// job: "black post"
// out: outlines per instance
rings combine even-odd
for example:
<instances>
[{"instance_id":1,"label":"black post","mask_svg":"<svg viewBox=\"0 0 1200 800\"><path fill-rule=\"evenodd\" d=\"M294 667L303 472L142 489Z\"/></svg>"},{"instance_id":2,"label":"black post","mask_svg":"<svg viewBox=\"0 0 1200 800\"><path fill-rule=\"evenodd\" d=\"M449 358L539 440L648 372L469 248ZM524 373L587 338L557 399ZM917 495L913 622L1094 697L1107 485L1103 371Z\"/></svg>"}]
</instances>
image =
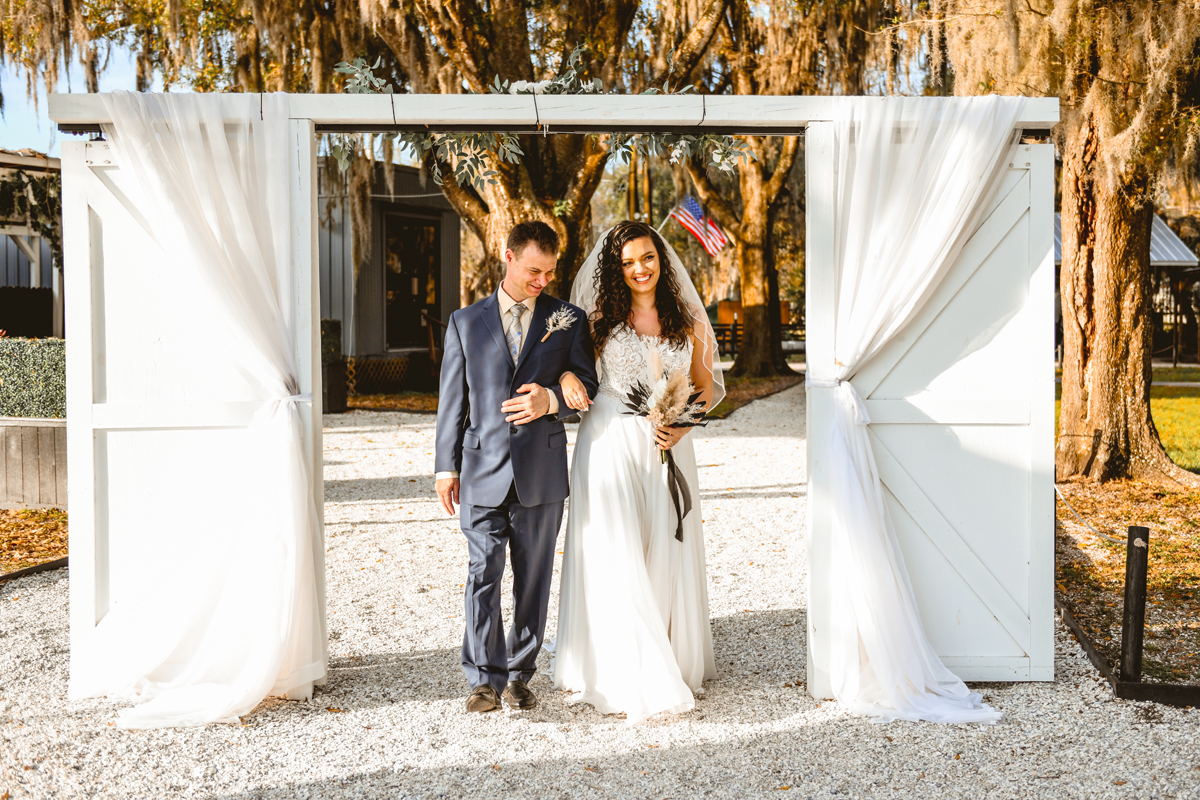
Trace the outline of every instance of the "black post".
<instances>
[{"instance_id":1,"label":"black post","mask_svg":"<svg viewBox=\"0 0 1200 800\"><path fill-rule=\"evenodd\" d=\"M1149 527L1130 526L1128 530L1125 585L1121 648L1120 679L1129 682L1140 682L1142 675L1142 662L1145 615L1149 536Z\"/></svg>"}]
</instances>

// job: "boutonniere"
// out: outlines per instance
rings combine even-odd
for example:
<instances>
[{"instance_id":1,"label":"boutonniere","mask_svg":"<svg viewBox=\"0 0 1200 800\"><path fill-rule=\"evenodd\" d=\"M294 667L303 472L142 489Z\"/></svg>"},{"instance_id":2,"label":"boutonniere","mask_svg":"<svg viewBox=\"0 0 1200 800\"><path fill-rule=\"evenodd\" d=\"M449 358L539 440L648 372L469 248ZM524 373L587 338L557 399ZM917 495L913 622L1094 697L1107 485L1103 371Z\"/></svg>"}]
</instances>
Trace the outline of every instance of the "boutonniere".
<instances>
[{"instance_id":1,"label":"boutonniere","mask_svg":"<svg viewBox=\"0 0 1200 800\"><path fill-rule=\"evenodd\" d=\"M551 314L547 321L545 334L540 341L545 342L555 331L564 331L570 328L576 320L575 315L568 308L561 308Z\"/></svg>"}]
</instances>

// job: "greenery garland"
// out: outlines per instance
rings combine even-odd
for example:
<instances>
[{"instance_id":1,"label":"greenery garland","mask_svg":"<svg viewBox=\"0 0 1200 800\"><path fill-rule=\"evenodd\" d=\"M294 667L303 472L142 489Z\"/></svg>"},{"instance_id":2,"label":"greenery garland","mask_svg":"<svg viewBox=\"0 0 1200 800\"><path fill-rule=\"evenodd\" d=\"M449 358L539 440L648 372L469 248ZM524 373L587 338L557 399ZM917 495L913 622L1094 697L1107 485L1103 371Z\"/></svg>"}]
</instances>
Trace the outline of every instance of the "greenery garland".
<instances>
[{"instance_id":1,"label":"greenery garland","mask_svg":"<svg viewBox=\"0 0 1200 800\"><path fill-rule=\"evenodd\" d=\"M487 166L486 159L490 155L505 163L517 163L523 153L517 135L509 133L437 133L404 132L391 135L392 142L410 148L421 161L428 151L434 151L433 179L441 187L444 178L440 164L452 164L453 176L459 185L470 184L477 191L482 191L485 184L496 184L498 173ZM676 164L700 156L711 169L732 173L741 161L758 160L748 143L733 136L707 134L611 133L610 150L620 163L627 163L633 154L664 157ZM579 46L569 56L560 76L534 83L501 81L498 75L488 89L492 94L603 94L603 85L599 78L587 79L583 56L587 47ZM373 71L381 65L382 56L371 66L361 57L351 62L338 62L334 71L349 76L344 91L354 94L392 94L395 90L386 80L374 76ZM343 173L348 169L356 151L357 136L349 134L335 134L330 137L329 149ZM685 94L696 92L693 84L673 90L668 78L661 89L651 88L642 94ZM674 71L673 51L668 56L668 76ZM588 134L597 140L601 134Z\"/></svg>"}]
</instances>

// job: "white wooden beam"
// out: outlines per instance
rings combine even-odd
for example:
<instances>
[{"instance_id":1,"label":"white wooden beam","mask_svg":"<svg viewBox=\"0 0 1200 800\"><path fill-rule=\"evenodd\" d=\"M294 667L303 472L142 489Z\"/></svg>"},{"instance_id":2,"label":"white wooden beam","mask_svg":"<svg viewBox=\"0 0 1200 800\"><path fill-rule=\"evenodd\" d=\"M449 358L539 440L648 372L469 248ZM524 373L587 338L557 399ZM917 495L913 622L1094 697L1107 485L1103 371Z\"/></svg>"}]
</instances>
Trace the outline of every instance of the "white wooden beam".
<instances>
[{"instance_id":1,"label":"white wooden beam","mask_svg":"<svg viewBox=\"0 0 1200 800\"><path fill-rule=\"evenodd\" d=\"M288 171L292 263L288 278L292 288L295 334L294 351L298 372L299 392L311 394L311 402L298 404L304 451L310 465L316 520L312 551L322 642L327 631L327 601L324 553L323 433L322 380L321 368L319 250L317 220L317 143L313 121L306 119L295 119L289 123L288 143L290 152ZM307 686L289 692L290 699L308 699L312 693ZM324 672L316 685L325 686L327 679ZM326 661L329 653L326 647L324 653Z\"/></svg>"},{"instance_id":2,"label":"white wooden beam","mask_svg":"<svg viewBox=\"0 0 1200 800\"><path fill-rule=\"evenodd\" d=\"M61 160L57 158L52 158L41 156L25 156L13 153L0 152L0 168L10 167L22 169L26 171L35 170L54 172L61 170Z\"/></svg>"},{"instance_id":3,"label":"white wooden beam","mask_svg":"<svg viewBox=\"0 0 1200 800\"><path fill-rule=\"evenodd\" d=\"M30 288L41 288L41 237L30 225L22 227L0 227L0 236L8 236L30 263Z\"/></svg>"},{"instance_id":4,"label":"white wooden beam","mask_svg":"<svg viewBox=\"0 0 1200 800\"><path fill-rule=\"evenodd\" d=\"M1053 490L1055 481L1054 326L1054 283L1053 211L1055 190L1054 147L1050 144L1030 145L1030 207L1029 261L1032 271L1029 287L1029 300L1034 323L1027 332L1034 342L1032 350L1041 356L1027 360L1030 411L1030 561L1028 585L1031 626L1031 680L1054 680L1054 639L1055 499Z\"/></svg>"},{"instance_id":5,"label":"white wooden beam","mask_svg":"<svg viewBox=\"0 0 1200 800\"><path fill-rule=\"evenodd\" d=\"M830 121L847 98L816 96L640 95L412 95L295 94L290 97L290 117L311 120L316 126L351 126L380 128L398 125L450 129L532 129L542 124L550 131L711 128L745 130L789 128L802 129L812 122ZM86 126L109 122L102 95L90 93L50 94L49 115L60 126ZM1058 98L1029 98L1016 128L1048 129L1059 121ZM241 118L244 108L244 95L225 95L230 120Z\"/></svg>"},{"instance_id":6,"label":"white wooden beam","mask_svg":"<svg viewBox=\"0 0 1200 800\"><path fill-rule=\"evenodd\" d=\"M78 648L107 610L106 604L101 608L97 596L107 577L99 575L98 535L104 534L103 526L98 526L96 486L96 436L90 424L92 406L95 400L95 347L103 348L103 337L95 341L96 322L93 318L94 273L102 269L103 243L99 217L89 207L85 142L64 142L62 146L63 172L63 241L67 313L71 319L72 337L67 340L66 378L67 398L68 511L70 515L69 546L71 557L70 609L69 614L72 649Z\"/></svg>"},{"instance_id":7,"label":"white wooden beam","mask_svg":"<svg viewBox=\"0 0 1200 800\"><path fill-rule=\"evenodd\" d=\"M832 588L834 577L831 573L832 525L831 475L829 464L832 441L828 422L835 412L834 389L813 387L806 391L806 443L808 494L807 507L807 690L817 700L833 699L830 673ZM823 122L810 126L805 149L806 167L806 277L807 377L819 381L829 381L837 378L834 350L835 330L836 260L834 236L834 200L836 188L834 124Z\"/></svg>"},{"instance_id":8,"label":"white wooden beam","mask_svg":"<svg viewBox=\"0 0 1200 800\"><path fill-rule=\"evenodd\" d=\"M929 394L905 398L868 398L863 401L872 425L895 424L983 425L994 426L1028 425L1030 421L1030 404L982 397L945 397Z\"/></svg>"},{"instance_id":9,"label":"white wooden beam","mask_svg":"<svg viewBox=\"0 0 1200 800\"><path fill-rule=\"evenodd\" d=\"M193 428L242 428L250 425L255 414L263 405L258 401L240 401L236 402L208 402L186 403L149 402L131 403L94 403L91 408L91 425L94 430L184 429Z\"/></svg>"},{"instance_id":10,"label":"white wooden beam","mask_svg":"<svg viewBox=\"0 0 1200 800\"><path fill-rule=\"evenodd\" d=\"M27 233L18 233L14 231L0 231L0 233L5 233L13 240L17 247L31 262L38 258L38 251L34 249L35 245L40 249L39 235L30 229L26 229Z\"/></svg>"},{"instance_id":11,"label":"white wooden beam","mask_svg":"<svg viewBox=\"0 0 1200 800\"><path fill-rule=\"evenodd\" d=\"M999 622L1027 656L1030 648L1029 619L1022 609L920 487L876 434L868 428L880 479L886 489L908 514L980 601Z\"/></svg>"}]
</instances>

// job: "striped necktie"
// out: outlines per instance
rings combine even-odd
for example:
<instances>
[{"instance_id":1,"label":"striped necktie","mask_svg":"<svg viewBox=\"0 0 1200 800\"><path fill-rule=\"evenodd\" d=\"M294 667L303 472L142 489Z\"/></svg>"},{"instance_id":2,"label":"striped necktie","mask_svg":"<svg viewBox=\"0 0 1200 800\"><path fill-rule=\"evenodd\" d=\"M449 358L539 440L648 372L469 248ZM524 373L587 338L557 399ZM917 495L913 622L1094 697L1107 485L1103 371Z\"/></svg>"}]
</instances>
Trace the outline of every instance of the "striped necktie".
<instances>
[{"instance_id":1,"label":"striped necktie","mask_svg":"<svg viewBox=\"0 0 1200 800\"><path fill-rule=\"evenodd\" d=\"M522 315L529 309L522 303L518 303L510 308L510 313L513 318L506 337L510 352L514 365L517 361L521 352L522 338L522 330L521 321Z\"/></svg>"}]
</instances>

